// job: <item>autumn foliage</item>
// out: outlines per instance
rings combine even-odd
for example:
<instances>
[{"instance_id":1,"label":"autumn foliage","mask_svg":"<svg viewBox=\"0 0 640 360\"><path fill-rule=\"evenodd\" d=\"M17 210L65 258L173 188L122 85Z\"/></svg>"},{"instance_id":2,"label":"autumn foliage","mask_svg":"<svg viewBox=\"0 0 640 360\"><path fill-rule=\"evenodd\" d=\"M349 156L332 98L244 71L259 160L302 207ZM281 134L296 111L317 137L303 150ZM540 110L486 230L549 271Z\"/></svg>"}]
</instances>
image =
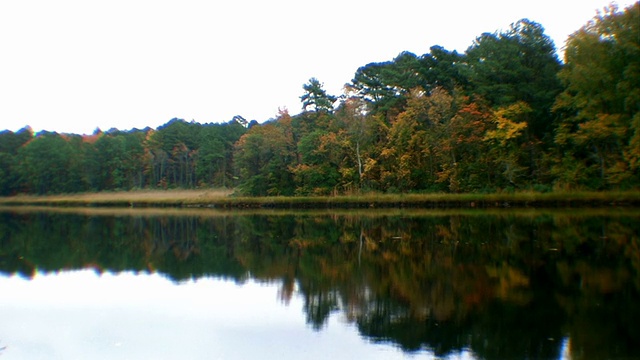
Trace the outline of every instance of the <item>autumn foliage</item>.
<instances>
[{"instance_id":1,"label":"autumn foliage","mask_svg":"<svg viewBox=\"0 0 640 360\"><path fill-rule=\"evenodd\" d=\"M202 124L175 119L156 129L98 131L89 136L51 133L33 134L30 129L0 132L0 194L73 192L141 188L228 187L248 195L327 195L369 192L488 192L526 190L624 189L637 188L640 172L640 42L639 38L640 2L622 11L612 5L567 39L563 63L558 59L556 48L540 24L523 18L504 32L485 33L476 38L463 55L434 45L424 56L403 52L390 61L360 66L340 97L328 94L319 80L313 77L303 87L301 113L292 116L285 109L274 118L261 123L232 121L222 124Z\"/></svg>"}]
</instances>

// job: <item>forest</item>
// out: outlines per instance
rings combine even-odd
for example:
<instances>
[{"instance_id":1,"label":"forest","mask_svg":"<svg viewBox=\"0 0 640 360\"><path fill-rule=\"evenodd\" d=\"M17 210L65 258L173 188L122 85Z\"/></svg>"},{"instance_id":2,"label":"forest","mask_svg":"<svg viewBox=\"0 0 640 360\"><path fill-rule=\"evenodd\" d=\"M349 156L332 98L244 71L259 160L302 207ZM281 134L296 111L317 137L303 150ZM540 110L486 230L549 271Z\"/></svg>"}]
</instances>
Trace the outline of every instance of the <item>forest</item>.
<instances>
[{"instance_id":1,"label":"forest","mask_svg":"<svg viewBox=\"0 0 640 360\"><path fill-rule=\"evenodd\" d=\"M261 122L237 116L225 123L202 124L175 118L157 128L97 131L90 135L62 134L51 132L35 133L28 127L16 132L0 131L0 195L65 193L158 188L226 187L250 196L357 194L364 192L388 193L545 191L637 189L640 175L640 1L625 9L610 6L566 39L563 62L558 58L556 46L540 24L524 18L514 23L507 30L480 34L463 54L434 45L423 56L404 51L391 61L371 63L359 67L341 95L327 94L321 81L313 77L301 87L301 113L294 115L282 108L276 118Z\"/></svg>"}]
</instances>

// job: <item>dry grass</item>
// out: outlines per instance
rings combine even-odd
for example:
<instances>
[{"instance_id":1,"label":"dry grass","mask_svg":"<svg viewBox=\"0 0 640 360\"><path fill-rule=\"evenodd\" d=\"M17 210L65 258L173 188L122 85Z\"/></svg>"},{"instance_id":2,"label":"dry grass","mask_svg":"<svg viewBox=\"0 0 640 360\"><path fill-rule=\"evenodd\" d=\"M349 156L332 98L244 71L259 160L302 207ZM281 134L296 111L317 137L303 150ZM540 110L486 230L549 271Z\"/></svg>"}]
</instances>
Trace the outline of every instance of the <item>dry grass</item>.
<instances>
[{"instance_id":1,"label":"dry grass","mask_svg":"<svg viewBox=\"0 0 640 360\"><path fill-rule=\"evenodd\" d=\"M487 194L365 194L354 196L306 197L238 197L230 196L234 191L226 189L199 189L195 190L144 190L120 192L108 192L41 196L29 195L22 195L11 197L0 197L0 205L88 206L135 207L215 207L238 208L403 208L411 207L418 208L429 208L442 207L446 208L531 207L563 207L586 206L607 207L613 205L638 206L640 202L640 191L613 192L563 192L541 193L528 192Z\"/></svg>"},{"instance_id":2,"label":"dry grass","mask_svg":"<svg viewBox=\"0 0 640 360\"><path fill-rule=\"evenodd\" d=\"M0 204L0 212L9 212L17 214L48 213L71 214L90 216L124 216L147 217L160 217L164 216L210 218L233 216L256 215L281 216L348 216L371 217L389 216L416 217L462 216L511 216L532 218L542 216L588 216L608 217L612 218L621 216L628 217L640 217L640 208L545 208L541 209L535 208L488 208L484 209L454 208L425 209L421 208L348 209L332 208L295 209L229 208L224 209L203 207L106 207L70 206L50 206L28 205L6 206Z\"/></svg>"},{"instance_id":3,"label":"dry grass","mask_svg":"<svg viewBox=\"0 0 640 360\"><path fill-rule=\"evenodd\" d=\"M202 203L218 201L230 195L233 191L226 189L200 189L196 190L145 190L113 192L86 193L54 195L21 195L10 197L0 197L0 204L20 203L21 204L48 204L53 205L76 204L96 204L113 205L130 203L145 204L165 204Z\"/></svg>"}]
</instances>

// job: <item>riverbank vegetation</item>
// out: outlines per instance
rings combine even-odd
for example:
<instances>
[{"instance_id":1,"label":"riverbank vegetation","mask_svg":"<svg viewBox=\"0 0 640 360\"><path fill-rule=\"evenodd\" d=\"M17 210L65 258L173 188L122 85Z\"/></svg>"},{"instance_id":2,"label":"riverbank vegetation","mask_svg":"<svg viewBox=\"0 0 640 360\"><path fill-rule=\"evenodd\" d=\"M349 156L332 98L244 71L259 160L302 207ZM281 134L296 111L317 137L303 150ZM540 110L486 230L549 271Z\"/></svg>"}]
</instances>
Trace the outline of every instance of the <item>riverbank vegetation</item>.
<instances>
[{"instance_id":1,"label":"riverbank vegetation","mask_svg":"<svg viewBox=\"0 0 640 360\"><path fill-rule=\"evenodd\" d=\"M224 124L202 124L174 119L156 129L108 130L85 135L44 132L34 134L28 127L17 132L0 131L0 195L32 194L97 193L137 189L179 189L234 188L236 195L270 197L244 201L248 203L295 203L332 202L369 204L368 194L402 194L408 204L427 193L472 194L500 193L491 201L506 201L504 197L528 197L534 191L537 198L567 197L567 192L584 191L591 198L594 191L637 191L640 176L640 45L637 33L640 20L640 2L622 11L611 6L568 38L562 63L558 58L556 48L540 24L523 18L506 31L480 34L463 54L436 45L420 56L405 51L392 60L361 66L340 96L328 94L318 79L312 78L302 88L302 112L292 116L285 108L273 119L259 123L238 116ZM111 200L90 195L88 200L67 195L50 202L131 203L222 203L235 200L199 198L176 199L159 197ZM474 202L481 196L458 195L447 201ZM376 201L398 203L393 196L374 195ZM296 198L329 196L328 200Z\"/></svg>"},{"instance_id":2,"label":"riverbank vegetation","mask_svg":"<svg viewBox=\"0 0 640 360\"><path fill-rule=\"evenodd\" d=\"M608 207L613 206L621 207L640 205L640 191L579 192L560 192L538 193L532 192L477 194L466 193L462 194L439 193L423 194L386 194L372 193L356 195L324 196L266 196L262 197L236 196L225 190L153 190L151 191L138 191L43 195L22 195L6 197L0 197L0 206L21 205L37 206L37 205L70 207L74 206L162 207L188 207L242 209L272 208L276 209L303 209L314 208L318 209L399 208L480 208L544 207L548 208L580 206Z\"/></svg>"}]
</instances>

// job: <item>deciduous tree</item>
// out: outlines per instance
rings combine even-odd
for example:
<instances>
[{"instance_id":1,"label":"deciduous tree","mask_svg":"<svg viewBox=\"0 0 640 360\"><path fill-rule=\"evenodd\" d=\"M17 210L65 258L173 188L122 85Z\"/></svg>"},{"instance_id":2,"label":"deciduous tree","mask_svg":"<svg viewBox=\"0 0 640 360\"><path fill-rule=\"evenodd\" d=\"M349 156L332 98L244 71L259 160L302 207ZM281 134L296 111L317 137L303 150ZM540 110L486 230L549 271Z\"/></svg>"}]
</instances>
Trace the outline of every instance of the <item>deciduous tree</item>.
<instances>
[{"instance_id":1,"label":"deciduous tree","mask_svg":"<svg viewBox=\"0 0 640 360\"><path fill-rule=\"evenodd\" d=\"M555 142L566 159L558 163L554 171L563 184L578 184L599 188L632 184L638 176L640 121L640 42L638 35L640 19L640 3L636 3L622 12L612 5L570 37L565 52L565 66L559 75L566 89L557 97L554 110L563 118L556 131ZM584 170L577 179L567 175L576 173L565 169L564 164L578 162Z\"/></svg>"}]
</instances>

